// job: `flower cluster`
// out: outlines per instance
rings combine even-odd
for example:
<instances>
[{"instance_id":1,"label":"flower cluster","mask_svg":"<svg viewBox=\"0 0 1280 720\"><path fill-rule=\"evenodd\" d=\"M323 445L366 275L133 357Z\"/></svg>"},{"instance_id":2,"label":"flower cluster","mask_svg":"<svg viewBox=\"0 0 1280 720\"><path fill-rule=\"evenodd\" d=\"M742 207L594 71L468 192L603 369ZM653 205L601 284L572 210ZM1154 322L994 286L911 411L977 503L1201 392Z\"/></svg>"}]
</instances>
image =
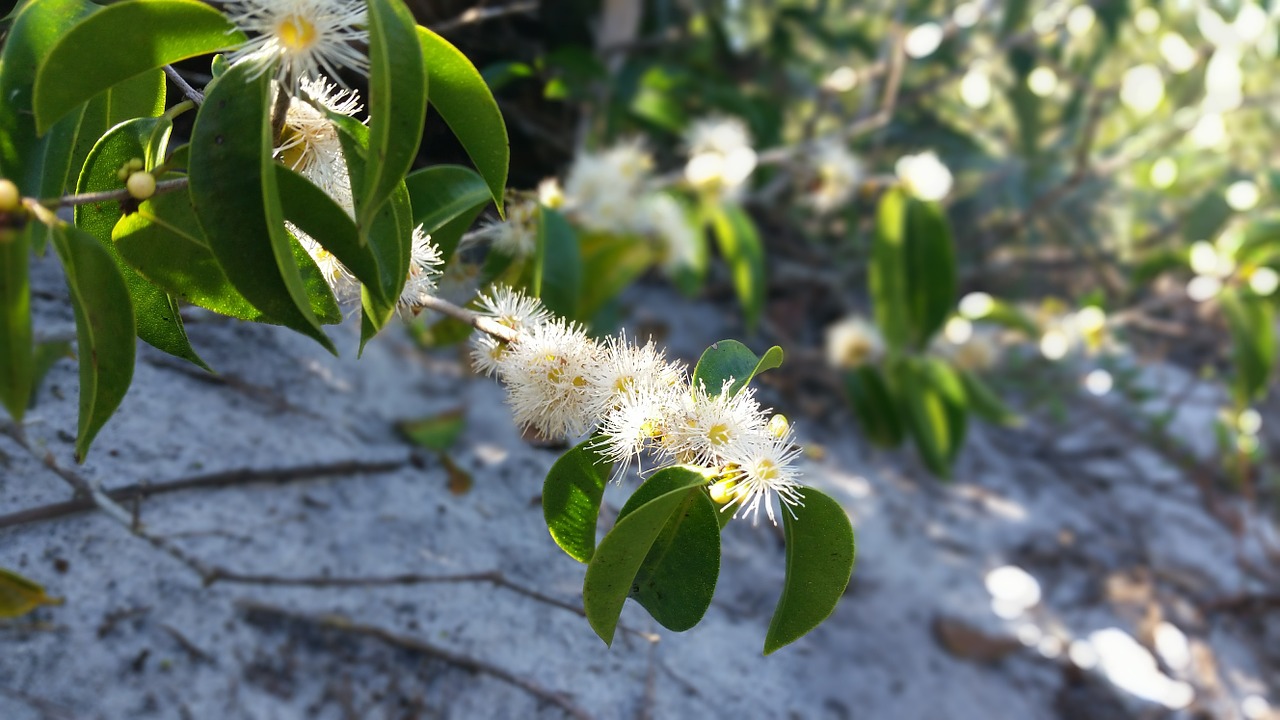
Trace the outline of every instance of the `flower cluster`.
<instances>
[{"instance_id":1,"label":"flower cluster","mask_svg":"<svg viewBox=\"0 0 1280 720\"><path fill-rule=\"evenodd\" d=\"M864 175L862 164L849 150L844 142L835 138L828 138L816 143L808 149L805 165L806 175L806 203L819 213L828 213L841 207L853 194Z\"/></svg>"},{"instance_id":2,"label":"flower cluster","mask_svg":"<svg viewBox=\"0 0 1280 720\"><path fill-rule=\"evenodd\" d=\"M693 122L686 134L686 142L689 152L689 159L685 168L685 179L698 190L730 200L737 199L758 162L757 154L751 144L751 137L744 123L736 118L708 118Z\"/></svg>"},{"instance_id":3,"label":"flower cluster","mask_svg":"<svg viewBox=\"0 0 1280 720\"><path fill-rule=\"evenodd\" d=\"M634 463L648 456L656 461L651 470L677 464L703 467L712 482L712 498L757 521L762 504L769 519L776 524L771 496L776 493L785 508L802 504L794 434L783 417L761 408L751 388L730 392L731 380L718 389L691 384L686 366L665 359L663 352L651 343L641 345L623 335L593 341L579 325L551 315L539 301L502 286L479 298L480 312L515 332L509 342L487 335L478 336L473 343L473 361L477 370L496 377L505 385L515 421L550 438L576 437L595 431L594 449L615 465L614 477L620 481Z\"/></svg>"},{"instance_id":4,"label":"flower cluster","mask_svg":"<svg viewBox=\"0 0 1280 720\"><path fill-rule=\"evenodd\" d=\"M339 69L348 68L367 75L369 65L367 57L356 47L368 45L366 4L359 0L237 0L227 5L226 11L231 22L251 36L248 41L228 56L232 64L247 63L255 67L255 77L270 70L286 92L293 94L302 79L319 75L322 71L340 82Z\"/></svg>"}]
</instances>

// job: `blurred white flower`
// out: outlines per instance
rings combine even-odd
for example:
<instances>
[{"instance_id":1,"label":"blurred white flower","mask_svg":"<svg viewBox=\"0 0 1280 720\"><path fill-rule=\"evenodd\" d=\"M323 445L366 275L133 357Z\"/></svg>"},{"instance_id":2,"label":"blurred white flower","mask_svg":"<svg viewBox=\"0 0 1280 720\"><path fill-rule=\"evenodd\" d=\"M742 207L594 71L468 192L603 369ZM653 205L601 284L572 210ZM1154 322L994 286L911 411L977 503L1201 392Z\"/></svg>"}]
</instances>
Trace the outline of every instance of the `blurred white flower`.
<instances>
[{"instance_id":1,"label":"blurred white flower","mask_svg":"<svg viewBox=\"0 0 1280 720\"><path fill-rule=\"evenodd\" d=\"M985 68L976 66L965 74L959 85L959 91L963 102L969 107L975 109L982 109L990 103L993 93L990 76Z\"/></svg>"},{"instance_id":2,"label":"blurred white flower","mask_svg":"<svg viewBox=\"0 0 1280 720\"><path fill-rule=\"evenodd\" d=\"M1159 12L1153 7L1147 6L1141 8L1134 14L1133 19L1136 28L1141 32L1145 34L1150 34L1159 29L1161 20Z\"/></svg>"},{"instance_id":3,"label":"blurred white flower","mask_svg":"<svg viewBox=\"0 0 1280 720\"><path fill-rule=\"evenodd\" d=\"M1058 88L1058 77L1052 68L1045 66L1038 66L1029 73L1026 81L1029 89L1036 95L1040 97L1048 97Z\"/></svg>"},{"instance_id":4,"label":"blurred white flower","mask_svg":"<svg viewBox=\"0 0 1280 720\"><path fill-rule=\"evenodd\" d=\"M862 165L841 140L829 138L819 142L808 150L807 164L811 179L805 197L808 204L820 213L826 213L841 207L853 194L863 175Z\"/></svg>"},{"instance_id":5,"label":"blurred white flower","mask_svg":"<svg viewBox=\"0 0 1280 720\"><path fill-rule=\"evenodd\" d=\"M1250 210L1257 206L1260 200L1261 194L1259 187L1253 182L1249 180L1240 180L1229 185L1225 192L1225 198L1229 206L1234 210L1241 212Z\"/></svg>"},{"instance_id":6,"label":"blurred white flower","mask_svg":"<svg viewBox=\"0 0 1280 720\"><path fill-rule=\"evenodd\" d=\"M1160 53L1173 72L1180 74L1188 72L1195 67L1199 60L1198 54L1185 39L1182 35L1174 31L1169 31L1162 34L1159 43Z\"/></svg>"},{"instance_id":7,"label":"blurred white flower","mask_svg":"<svg viewBox=\"0 0 1280 720\"><path fill-rule=\"evenodd\" d=\"M943 28L935 22L928 22L911 29L904 39L904 50L908 56L918 59L926 57L934 53L941 44L944 37Z\"/></svg>"},{"instance_id":8,"label":"blurred white flower","mask_svg":"<svg viewBox=\"0 0 1280 720\"><path fill-rule=\"evenodd\" d=\"M1202 116L1190 130L1188 136L1193 145L1202 149L1212 149L1222 146L1227 137L1225 121L1223 115L1219 113L1209 113Z\"/></svg>"},{"instance_id":9,"label":"blurred white flower","mask_svg":"<svg viewBox=\"0 0 1280 720\"><path fill-rule=\"evenodd\" d=\"M1070 339L1063 329L1055 327L1048 330L1041 337L1039 346L1042 356L1049 360L1054 361L1060 360L1065 357L1070 350Z\"/></svg>"},{"instance_id":10,"label":"blurred white flower","mask_svg":"<svg viewBox=\"0 0 1280 720\"><path fill-rule=\"evenodd\" d=\"M850 66L845 65L837 68L830 73L822 82L822 88L830 92L841 93L852 91L856 86L858 79L857 72Z\"/></svg>"},{"instance_id":11,"label":"blurred white flower","mask_svg":"<svg viewBox=\"0 0 1280 720\"><path fill-rule=\"evenodd\" d=\"M255 66L254 77L270 70L288 93L293 94L301 77L316 77L322 72L340 83L340 69L346 68L368 75L368 58L356 47L368 45L366 4L357 0L237 0L226 4L224 9L229 21L250 36L248 41L228 54L227 59L233 64L247 63Z\"/></svg>"},{"instance_id":12,"label":"blurred white flower","mask_svg":"<svg viewBox=\"0 0 1280 720\"><path fill-rule=\"evenodd\" d=\"M538 202L543 206L555 209L561 208L565 202L565 194L557 178L553 177L549 177L542 180L537 187Z\"/></svg>"},{"instance_id":13,"label":"blurred white flower","mask_svg":"<svg viewBox=\"0 0 1280 720\"><path fill-rule=\"evenodd\" d=\"M1280 287L1280 273L1270 267L1262 266L1253 270L1249 277L1249 285L1251 290L1256 294L1263 297L1269 296L1276 292L1277 288Z\"/></svg>"},{"instance_id":14,"label":"blurred white flower","mask_svg":"<svg viewBox=\"0 0 1280 720\"><path fill-rule=\"evenodd\" d=\"M642 231L644 220L637 198L643 194L653 167L653 159L639 140L620 143L600 153L583 152L576 157L564 184L565 205L587 229L608 233L625 233Z\"/></svg>"},{"instance_id":15,"label":"blurred white flower","mask_svg":"<svg viewBox=\"0 0 1280 720\"><path fill-rule=\"evenodd\" d=\"M515 258L531 257L536 252L538 227L538 204L526 197L506 204L506 218L489 221L482 230L483 235L491 240L492 247L500 253Z\"/></svg>"},{"instance_id":16,"label":"blurred white flower","mask_svg":"<svg viewBox=\"0 0 1280 720\"><path fill-rule=\"evenodd\" d=\"M1176 162L1173 158L1165 156L1158 159L1152 164L1149 175L1149 180L1153 186L1159 189L1167 189L1173 185L1176 181L1178 176L1178 167Z\"/></svg>"},{"instance_id":17,"label":"blurred white flower","mask_svg":"<svg viewBox=\"0 0 1280 720\"><path fill-rule=\"evenodd\" d=\"M1255 436L1260 432L1263 422L1261 414L1255 408L1247 408L1240 412L1236 419L1236 425L1239 432L1245 435Z\"/></svg>"},{"instance_id":18,"label":"blurred white flower","mask_svg":"<svg viewBox=\"0 0 1280 720\"><path fill-rule=\"evenodd\" d=\"M1134 112L1141 115L1149 114L1158 107L1164 96L1164 81L1159 69L1153 65L1143 64L1127 69L1122 78L1120 92L1120 101Z\"/></svg>"},{"instance_id":19,"label":"blurred white flower","mask_svg":"<svg viewBox=\"0 0 1280 720\"><path fill-rule=\"evenodd\" d=\"M1205 73L1205 96L1200 104L1205 111L1220 112L1228 112L1238 108L1243 100L1243 76L1240 66L1240 56L1237 51L1229 49L1218 49L1209 60Z\"/></svg>"},{"instance_id":20,"label":"blurred white flower","mask_svg":"<svg viewBox=\"0 0 1280 720\"><path fill-rule=\"evenodd\" d=\"M1222 282L1219 278L1209 275L1197 275L1188 282L1187 289L1187 294L1190 299L1196 302L1203 302L1216 297L1222 288Z\"/></svg>"},{"instance_id":21,"label":"blurred white flower","mask_svg":"<svg viewBox=\"0 0 1280 720\"><path fill-rule=\"evenodd\" d=\"M658 242L659 260L666 272L672 274L683 268L696 268L701 261L702 243L701 229L691 222L684 208L678 200L665 193L654 193L641 200L648 230Z\"/></svg>"},{"instance_id":22,"label":"blurred white flower","mask_svg":"<svg viewBox=\"0 0 1280 720\"><path fill-rule=\"evenodd\" d=\"M1066 25L1068 33L1075 37L1080 37L1086 35L1093 28L1096 18L1095 12L1091 6L1087 4L1082 4L1074 7L1068 12Z\"/></svg>"},{"instance_id":23,"label":"blurred white flower","mask_svg":"<svg viewBox=\"0 0 1280 720\"><path fill-rule=\"evenodd\" d=\"M1243 45L1250 46L1256 44L1270 26L1274 26L1266 11L1259 5L1246 0L1240 7L1231 27L1236 36Z\"/></svg>"},{"instance_id":24,"label":"blurred white flower","mask_svg":"<svg viewBox=\"0 0 1280 720\"><path fill-rule=\"evenodd\" d=\"M826 356L831 367L839 369L850 369L876 362L883 356L885 349L884 340L877 327L862 317L855 315L851 315L826 328Z\"/></svg>"},{"instance_id":25,"label":"blurred white flower","mask_svg":"<svg viewBox=\"0 0 1280 720\"><path fill-rule=\"evenodd\" d=\"M1108 371L1101 369L1094 369L1087 374L1084 379L1084 385L1086 390L1091 394L1095 396L1103 396L1110 392L1114 383L1112 375Z\"/></svg>"},{"instance_id":26,"label":"blurred white flower","mask_svg":"<svg viewBox=\"0 0 1280 720\"><path fill-rule=\"evenodd\" d=\"M895 170L898 177L916 197L926 201L940 201L950 193L953 183L952 174L932 150L920 154L903 156L895 163Z\"/></svg>"},{"instance_id":27,"label":"blurred white flower","mask_svg":"<svg viewBox=\"0 0 1280 720\"><path fill-rule=\"evenodd\" d=\"M934 341L931 348L936 354L946 359L958 369L976 372L981 372L991 369L999 362L1002 352L1002 346L999 328L988 324L974 324L962 317L953 317L947 323L941 336Z\"/></svg>"},{"instance_id":28,"label":"blurred white flower","mask_svg":"<svg viewBox=\"0 0 1280 720\"><path fill-rule=\"evenodd\" d=\"M960 300L958 308L961 315L971 320L980 319L990 314L995 307L995 300L990 294L983 292L972 292L967 294Z\"/></svg>"},{"instance_id":29,"label":"blurred white flower","mask_svg":"<svg viewBox=\"0 0 1280 720\"><path fill-rule=\"evenodd\" d=\"M757 154L752 147L749 133L744 123L737 118L717 117L698 120L691 125L686 134L686 143L690 156L685 169L685 176L689 183L699 190L711 192L725 199L735 199L757 165Z\"/></svg>"}]
</instances>

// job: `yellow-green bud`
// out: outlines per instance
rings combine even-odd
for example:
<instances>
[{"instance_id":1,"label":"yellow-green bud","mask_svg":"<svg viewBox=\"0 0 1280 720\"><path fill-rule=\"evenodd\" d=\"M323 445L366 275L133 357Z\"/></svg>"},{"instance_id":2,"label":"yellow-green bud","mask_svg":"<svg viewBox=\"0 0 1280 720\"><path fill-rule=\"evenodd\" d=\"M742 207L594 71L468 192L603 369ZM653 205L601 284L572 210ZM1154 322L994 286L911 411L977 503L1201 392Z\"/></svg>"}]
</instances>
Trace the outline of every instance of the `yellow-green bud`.
<instances>
[{"instance_id":1,"label":"yellow-green bud","mask_svg":"<svg viewBox=\"0 0 1280 720\"><path fill-rule=\"evenodd\" d=\"M156 187L156 182L155 178L152 174L145 172L133 172L128 178L126 185L130 195L137 200L145 200L149 198L154 194Z\"/></svg>"},{"instance_id":2,"label":"yellow-green bud","mask_svg":"<svg viewBox=\"0 0 1280 720\"><path fill-rule=\"evenodd\" d=\"M21 197L18 187L11 181L7 179L0 179L0 212L12 212L18 209L21 205Z\"/></svg>"},{"instance_id":3,"label":"yellow-green bud","mask_svg":"<svg viewBox=\"0 0 1280 720\"><path fill-rule=\"evenodd\" d=\"M735 480L727 479L716 482L710 486L709 491L710 499L718 504L723 505L731 501L737 495L734 491L737 484Z\"/></svg>"},{"instance_id":4,"label":"yellow-green bud","mask_svg":"<svg viewBox=\"0 0 1280 720\"><path fill-rule=\"evenodd\" d=\"M781 439L786 435L789 430L789 422L785 416L781 414L774 414L771 418L768 424L768 431L773 437Z\"/></svg>"}]
</instances>

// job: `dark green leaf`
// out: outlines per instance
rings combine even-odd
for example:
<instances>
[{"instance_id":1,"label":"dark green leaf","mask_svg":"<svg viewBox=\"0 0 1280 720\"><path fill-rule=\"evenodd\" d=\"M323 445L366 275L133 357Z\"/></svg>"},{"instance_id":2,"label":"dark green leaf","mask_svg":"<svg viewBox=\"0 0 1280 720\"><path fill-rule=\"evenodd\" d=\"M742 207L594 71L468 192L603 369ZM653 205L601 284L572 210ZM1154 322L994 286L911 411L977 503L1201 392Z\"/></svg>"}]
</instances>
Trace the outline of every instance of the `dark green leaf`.
<instances>
[{"instance_id":1,"label":"dark green leaf","mask_svg":"<svg viewBox=\"0 0 1280 720\"><path fill-rule=\"evenodd\" d=\"M743 309L745 322L749 331L753 331L763 314L766 292L764 249L753 222L744 210L735 205L726 205L713 216L713 230L721 253L730 267L734 286Z\"/></svg>"},{"instance_id":2,"label":"dark green leaf","mask_svg":"<svg viewBox=\"0 0 1280 720\"><path fill-rule=\"evenodd\" d=\"M581 236L579 247L582 259L582 284L578 316L587 321L594 319L601 310L621 292L651 267L654 257L650 244L633 237L596 234Z\"/></svg>"},{"instance_id":3,"label":"dark green leaf","mask_svg":"<svg viewBox=\"0 0 1280 720\"><path fill-rule=\"evenodd\" d=\"M597 435L564 453L551 468L544 482L542 500L544 517L552 538L569 556L583 563L589 562L595 551L596 526L604 488L613 465L592 447L601 440Z\"/></svg>"},{"instance_id":4,"label":"dark green leaf","mask_svg":"<svg viewBox=\"0 0 1280 720\"><path fill-rule=\"evenodd\" d=\"M428 29L418 27L417 31L428 73L430 88L430 106L435 108L458 139L486 182L498 209L502 209L508 169L509 153L507 130L497 104L480 74L466 57L446 40Z\"/></svg>"},{"instance_id":5,"label":"dark green leaf","mask_svg":"<svg viewBox=\"0 0 1280 720\"><path fill-rule=\"evenodd\" d=\"M77 462L83 462L93 440L123 399L132 380L135 357L135 322L132 303L126 286L114 259L95 238L73 227L60 225L53 229L53 243L62 262L75 316L80 377L79 427L75 452Z\"/></svg>"},{"instance_id":6,"label":"dark green leaf","mask_svg":"<svg viewBox=\"0 0 1280 720\"><path fill-rule=\"evenodd\" d=\"M934 334L946 320L956 303L956 275L954 249L949 225L942 209L938 204L911 199L908 206L906 221L905 264L908 292L909 311L917 349L925 348Z\"/></svg>"},{"instance_id":7,"label":"dark green leaf","mask_svg":"<svg viewBox=\"0 0 1280 720\"><path fill-rule=\"evenodd\" d=\"M421 140L427 102L427 76L412 14L401 0L371 0L367 3L369 38L369 138L357 225L367 227L411 167Z\"/></svg>"},{"instance_id":8,"label":"dark green leaf","mask_svg":"<svg viewBox=\"0 0 1280 720\"><path fill-rule=\"evenodd\" d=\"M1237 402L1247 405L1253 403L1265 393L1276 358L1276 339L1274 331L1274 309L1266 299L1242 295L1234 289L1227 289L1218 297L1231 334L1235 376L1232 383Z\"/></svg>"},{"instance_id":9,"label":"dark green leaf","mask_svg":"<svg viewBox=\"0 0 1280 720\"><path fill-rule=\"evenodd\" d=\"M743 388L757 375L765 371L779 367L783 361L783 350L777 346L770 347L763 357L758 357L738 340L726 339L715 343L705 350L695 368L692 380L694 388L703 387L709 395L714 396L721 394L725 382L732 379L727 391L731 396Z\"/></svg>"},{"instance_id":10,"label":"dark green leaf","mask_svg":"<svg viewBox=\"0 0 1280 720\"><path fill-rule=\"evenodd\" d=\"M732 517L731 512L720 513L701 486L685 490L683 499L673 512L644 559L634 579L630 596L642 605L656 621L669 630L680 632L694 627L705 614L713 597L720 567L720 516ZM657 473L632 494L619 513L619 522L646 503L670 491L687 488L692 476L703 474L686 468L670 468Z\"/></svg>"},{"instance_id":11,"label":"dark green leaf","mask_svg":"<svg viewBox=\"0 0 1280 720\"><path fill-rule=\"evenodd\" d=\"M539 297L547 308L560 316L570 318L578 317L582 280L582 262L576 232L562 213L542 206L539 210L537 241L537 250L534 260L533 295Z\"/></svg>"},{"instance_id":12,"label":"dark green leaf","mask_svg":"<svg viewBox=\"0 0 1280 720\"><path fill-rule=\"evenodd\" d=\"M74 214L76 226L98 239L116 262L134 303L137 336L154 347L191 362L207 370L207 366L190 345L175 301L165 292L147 280L130 266L120 254L112 241L113 230L122 216L121 201L77 205ZM119 169L133 158L141 160L148 155L147 146L157 132L166 138L172 124L164 118L137 118L118 124L99 140L87 157L76 188L77 194L122 189L125 183L118 176Z\"/></svg>"},{"instance_id":13,"label":"dark green leaf","mask_svg":"<svg viewBox=\"0 0 1280 720\"><path fill-rule=\"evenodd\" d=\"M191 133L190 194L210 249L235 288L263 313L316 340L331 352L337 352L316 316L292 246L297 244L287 235L277 190L269 118L267 74L251 80L252 66L241 63L211 83Z\"/></svg>"},{"instance_id":14,"label":"dark green leaf","mask_svg":"<svg viewBox=\"0 0 1280 720\"><path fill-rule=\"evenodd\" d=\"M901 444L904 438L904 430L897 404L888 385L877 368L866 366L846 371L844 378L846 391L852 408L864 432L873 443L885 447L895 447Z\"/></svg>"},{"instance_id":15,"label":"dark green leaf","mask_svg":"<svg viewBox=\"0 0 1280 720\"><path fill-rule=\"evenodd\" d=\"M701 487L707 480L700 474L678 466L656 472L647 482L665 482L668 475L679 474L681 479L673 488L636 508L618 522L602 540L589 563L583 587L584 610L593 629L606 644L611 644L622 608L633 587L637 575L658 538L666 527L673 513L682 507L690 491L702 492Z\"/></svg>"},{"instance_id":16,"label":"dark green leaf","mask_svg":"<svg viewBox=\"0 0 1280 720\"><path fill-rule=\"evenodd\" d=\"M953 454L954 439L950 415L944 397L932 384L920 364L912 360L905 360L897 366L895 391L903 399L905 424L914 439L921 458L930 471L945 479L950 473L949 459Z\"/></svg>"},{"instance_id":17,"label":"dark green leaf","mask_svg":"<svg viewBox=\"0 0 1280 720\"><path fill-rule=\"evenodd\" d=\"M420 224L440 248L442 257L447 261L451 258L463 233L490 198L489 191L482 177L469 168L455 165L437 165L410 173L405 179L413 210L415 226ZM465 226L455 233L450 226L453 221L465 218Z\"/></svg>"},{"instance_id":18,"label":"dark green leaf","mask_svg":"<svg viewBox=\"0 0 1280 720\"><path fill-rule=\"evenodd\" d=\"M34 381L34 362L33 339L30 310L30 296L29 273L31 223L20 229L0 228L0 401L15 422L21 422L28 404Z\"/></svg>"},{"instance_id":19,"label":"dark green leaf","mask_svg":"<svg viewBox=\"0 0 1280 720\"><path fill-rule=\"evenodd\" d=\"M850 580L856 558L856 546L853 529L845 511L836 501L815 489L806 487L802 489L804 506L794 507L795 519L787 511L782 512L786 541L786 574L783 590L769 627L764 646L764 654L768 655L803 636L823 622L834 611Z\"/></svg>"},{"instance_id":20,"label":"dark green leaf","mask_svg":"<svg viewBox=\"0 0 1280 720\"><path fill-rule=\"evenodd\" d=\"M1009 427L1015 427L1022 424L1022 418L1008 408L977 374L971 371L960 371L960 376L964 384L968 405L974 414L986 421L998 425Z\"/></svg>"},{"instance_id":21,"label":"dark green leaf","mask_svg":"<svg viewBox=\"0 0 1280 720\"><path fill-rule=\"evenodd\" d=\"M104 90L140 74L183 59L237 46L245 41L245 36L228 21L221 11L196 0L124 0L96 11L65 32L40 65L34 86L34 108L38 130L42 133L61 117Z\"/></svg>"}]
</instances>

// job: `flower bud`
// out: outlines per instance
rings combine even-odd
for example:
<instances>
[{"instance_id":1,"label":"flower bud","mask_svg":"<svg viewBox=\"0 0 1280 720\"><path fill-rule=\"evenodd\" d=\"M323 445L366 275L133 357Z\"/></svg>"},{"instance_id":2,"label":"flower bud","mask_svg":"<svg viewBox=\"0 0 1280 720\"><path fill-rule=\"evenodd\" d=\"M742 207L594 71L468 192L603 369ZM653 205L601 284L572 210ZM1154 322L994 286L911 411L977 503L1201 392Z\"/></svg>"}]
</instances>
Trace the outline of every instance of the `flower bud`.
<instances>
[{"instance_id":1,"label":"flower bud","mask_svg":"<svg viewBox=\"0 0 1280 720\"><path fill-rule=\"evenodd\" d=\"M152 174L138 171L129 175L126 185L130 195L134 198L141 201L149 198L154 194L156 187L156 182L155 178Z\"/></svg>"},{"instance_id":2,"label":"flower bud","mask_svg":"<svg viewBox=\"0 0 1280 720\"><path fill-rule=\"evenodd\" d=\"M8 179L0 179L0 212L12 212L20 208L21 203L21 197L17 185Z\"/></svg>"}]
</instances>

